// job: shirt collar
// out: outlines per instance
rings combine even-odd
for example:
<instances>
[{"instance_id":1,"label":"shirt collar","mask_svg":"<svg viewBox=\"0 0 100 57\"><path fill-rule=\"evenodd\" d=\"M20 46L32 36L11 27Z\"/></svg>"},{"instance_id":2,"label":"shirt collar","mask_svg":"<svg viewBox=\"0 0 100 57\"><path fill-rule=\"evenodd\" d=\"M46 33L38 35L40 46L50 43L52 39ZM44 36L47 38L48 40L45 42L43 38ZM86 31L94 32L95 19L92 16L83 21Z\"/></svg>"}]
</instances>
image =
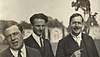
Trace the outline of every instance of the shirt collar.
<instances>
[{"instance_id":1,"label":"shirt collar","mask_svg":"<svg viewBox=\"0 0 100 57\"><path fill-rule=\"evenodd\" d=\"M32 35L35 39L35 41L38 37L39 40L40 37L33 32Z\"/></svg>"},{"instance_id":2,"label":"shirt collar","mask_svg":"<svg viewBox=\"0 0 100 57\"><path fill-rule=\"evenodd\" d=\"M33 31L32 35L33 37L39 45L40 46L41 46L40 41L40 36L36 35Z\"/></svg>"},{"instance_id":3,"label":"shirt collar","mask_svg":"<svg viewBox=\"0 0 100 57\"><path fill-rule=\"evenodd\" d=\"M80 38L80 40L82 40L82 36L81 38L82 34L81 32L78 36L76 36L71 33L71 34L75 41L76 38Z\"/></svg>"},{"instance_id":4,"label":"shirt collar","mask_svg":"<svg viewBox=\"0 0 100 57\"><path fill-rule=\"evenodd\" d=\"M10 48L12 54L16 57L18 57L18 50L14 50ZM23 44L23 46L21 50L22 51L22 55L23 53L25 57L26 55L26 51L25 44Z\"/></svg>"},{"instance_id":5,"label":"shirt collar","mask_svg":"<svg viewBox=\"0 0 100 57\"><path fill-rule=\"evenodd\" d=\"M24 43L23 46L21 50L23 54L25 52L26 54L26 50L25 45Z\"/></svg>"}]
</instances>

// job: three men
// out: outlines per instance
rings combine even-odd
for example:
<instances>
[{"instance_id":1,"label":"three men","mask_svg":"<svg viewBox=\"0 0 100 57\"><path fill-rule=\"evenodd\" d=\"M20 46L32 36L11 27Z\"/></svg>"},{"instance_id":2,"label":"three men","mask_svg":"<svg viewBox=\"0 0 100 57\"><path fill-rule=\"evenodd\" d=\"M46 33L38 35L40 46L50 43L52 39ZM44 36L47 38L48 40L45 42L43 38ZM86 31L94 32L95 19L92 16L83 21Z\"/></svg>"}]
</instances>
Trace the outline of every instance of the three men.
<instances>
[{"instance_id":1,"label":"three men","mask_svg":"<svg viewBox=\"0 0 100 57\"><path fill-rule=\"evenodd\" d=\"M32 25L33 30L33 34L31 35L26 39L24 41L27 46L38 49L40 52L42 56L43 57L54 57L54 56L51 45L49 41L50 40L45 39L45 33L44 35L45 30L44 32L45 28L45 26L48 20L48 17L42 13L37 13L39 14L34 14L30 19L30 21Z\"/></svg>"},{"instance_id":2,"label":"three men","mask_svg":"<svg viewBox=\"0 0 100 57\"><path fill-rule=\"evenodd\" d=\"M71 29L71 33L59 41L56 54L56 57L99 57L95 44L91 36L87 35L83 33L82 34L84 20L83 19L82 15L78 13L74 13L70 18L70 23L69 24Z\"/></svg>"},{"instance_id":3,"label":"three men","mask_svg":"<svg viewBox=\"0 0 100 57\"><path fill-rule=\"evenodd\" d=\"M16 23L9 23L6 25L5 25L3 34L4 34L5 37L9 46L9 47L0 54L0 57L41 57L40 52L37 50L33 48L31 48L27 46L26 47L23 41L24 33L22 28L21 25L20 25L15 22Z\"/></svg>"}]
</instances>

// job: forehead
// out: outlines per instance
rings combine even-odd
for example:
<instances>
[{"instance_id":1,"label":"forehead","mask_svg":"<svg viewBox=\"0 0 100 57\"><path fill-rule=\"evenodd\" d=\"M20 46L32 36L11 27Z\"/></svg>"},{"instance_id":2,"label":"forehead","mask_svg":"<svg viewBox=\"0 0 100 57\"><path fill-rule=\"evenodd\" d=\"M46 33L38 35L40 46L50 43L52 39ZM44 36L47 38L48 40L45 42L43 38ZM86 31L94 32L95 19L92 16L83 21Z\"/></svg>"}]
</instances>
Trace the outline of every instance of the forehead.
<instances>
[{"instance_id":1,"label":"forehead","mask_svg":"<svg viewBox=\"0 0 100 57\"><path fill-rule=\"evenodd\" d=\"M82 17L80 16L75 16L77 17L73 17L72 20L73 21L77 21L82 22Z\"/></svg>"},{"instance_id":2,"label":"forehead","mask_svg":"<svg viewBox=\"0 0 100 57\"><path fill-rule=\"evenodd\" d=\"M36 19L38 18L34 19L34 24L39 24L40 25L45 24L45 20L43 19Z\"/></svg>"},{"instance_id":3,"label":"forehead","mask_svg":"<svg viewBox=\"0 0 100 57\"><path fill-rule=\"evenodd\" d=\"M3 32L6 34L11 34L15 32L20 32L19 28L15 25L12 26L8 28Z\"/></svg>"}]
</instances>

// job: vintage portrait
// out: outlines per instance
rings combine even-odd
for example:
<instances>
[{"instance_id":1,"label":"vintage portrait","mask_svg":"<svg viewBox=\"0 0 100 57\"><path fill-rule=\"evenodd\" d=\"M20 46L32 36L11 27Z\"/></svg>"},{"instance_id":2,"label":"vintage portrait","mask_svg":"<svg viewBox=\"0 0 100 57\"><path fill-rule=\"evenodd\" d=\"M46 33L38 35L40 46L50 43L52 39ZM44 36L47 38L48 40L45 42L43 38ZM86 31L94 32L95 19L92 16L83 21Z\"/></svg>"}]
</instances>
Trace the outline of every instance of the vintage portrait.
<instances>
[{"instance_id":1,"label":"vintage portrait","mask_svg":"<svg viewBox=\"0 0 100 57\"><path fill-rule=\"evenodd\" d=\"M100 6L100 0L0 0L0 57L100 57L100 9L99 4Z\"/></svg>"}]
</instances>

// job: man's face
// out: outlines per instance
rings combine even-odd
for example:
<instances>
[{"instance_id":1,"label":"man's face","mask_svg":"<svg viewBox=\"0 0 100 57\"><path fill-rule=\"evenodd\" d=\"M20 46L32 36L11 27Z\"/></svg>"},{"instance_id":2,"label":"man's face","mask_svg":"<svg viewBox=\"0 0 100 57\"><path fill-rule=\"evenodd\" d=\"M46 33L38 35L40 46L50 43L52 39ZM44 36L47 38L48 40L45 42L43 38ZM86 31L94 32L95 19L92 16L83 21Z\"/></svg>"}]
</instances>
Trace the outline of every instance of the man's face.
<instances>
[{"instance_id":1,"label":"man's face","mask_svg":"<svg viewBox=\"0 0 100 57\"><path fill-rule=\"evenodd\" d=\"M72 20L70 24L72 32L74 35L78 35L81 31L82 33L83 22L82 21L82 17L81 16L77 16L73 18L72 19Z\"/></svg>"},{"instance_id":2,"label":"man's face","mask_svg":"<svg viewBox=\"0 0 100 57\"><path fill-rule=\"evenodd\" d=\"M4 34L8 43L10 47L11 48L15 50L20 49L22 48L23 44L23 36L21 32L17 26L15 25L12 26L8 28L4 31Z\"/></svg>"},{"instance_id":3,"label":"man's face","mask_svg":"<svg viewBox=\"0 0 100 57\"><path fill-rule=\"evenodd\" d=\"M45 27L45 20L43 19L34 19L33 29L34 33L38 35L39 36L40 36L44 33Z\"/></svg>"}]
</instances>

